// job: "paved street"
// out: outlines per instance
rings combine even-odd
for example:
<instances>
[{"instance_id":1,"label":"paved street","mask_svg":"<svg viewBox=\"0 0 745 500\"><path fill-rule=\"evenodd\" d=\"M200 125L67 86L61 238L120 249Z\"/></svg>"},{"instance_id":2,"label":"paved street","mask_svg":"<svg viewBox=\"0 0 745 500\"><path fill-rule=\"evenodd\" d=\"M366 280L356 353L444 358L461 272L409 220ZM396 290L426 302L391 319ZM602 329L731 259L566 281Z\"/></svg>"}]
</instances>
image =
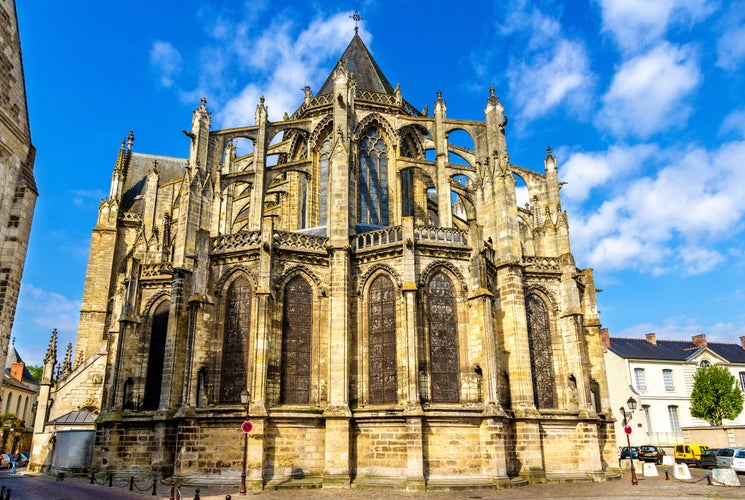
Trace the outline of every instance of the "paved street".
<instances>
[{"instance_id":1,"label":"paved street","mask_svg":"<svg viewBox=\"0 0 745 500\"><path fill-rule=\"evenodd\" d=\"M243 498L264 498L268 500L295 499L299 498L340 500L347 499L363 500L384 499L535 499L569 499L574 498L591 499L624 498L636 500L640 498L732 499L745 498L745 487L725 487L708 485L704 470L691 469L692 480L686 482L673 479L666 480L660 468L661 476L656 478L639 477L639 484L635 486L630 485L630 477L627 472L621 479L599 483L590 482L534 485L506 490L476 490L441 492L407 492L392 490L302 490L254 491L242 496L237 493L237 488L229 489L202 488L200 493L203 500L224 500L228 494L233 500ZM0 471L0 486L12 489L11 500L80 500L169 499L169 487L158 484L156 496L145 483L137 485L145 492L130 492L125 482L115 482L114 488L103 485L90 485L90 480L82 478L67 478L61 481L46 475L27 473L22 468L16 476L10 476L7 470ZM194 488L183 488L181 492L183 500L191 500L194 496ZM745 476L740 477L742 483Z\"/></svg>"}]
</instances>

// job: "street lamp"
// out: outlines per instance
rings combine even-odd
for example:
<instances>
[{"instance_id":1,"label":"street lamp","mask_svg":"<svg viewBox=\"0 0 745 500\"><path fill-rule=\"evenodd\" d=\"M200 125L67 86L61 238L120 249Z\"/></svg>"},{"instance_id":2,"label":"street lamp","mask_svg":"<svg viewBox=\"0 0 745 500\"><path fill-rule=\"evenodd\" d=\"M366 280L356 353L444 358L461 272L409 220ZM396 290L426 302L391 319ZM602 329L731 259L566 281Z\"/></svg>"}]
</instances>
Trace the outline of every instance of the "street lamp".
<instances>
[{"instance_id":1,"label":"street lamp","mask_svg":"<svg viewBox=\"0 0 745 500\"><path fill-rule=\"evenodd\" d=\"M244 431L244 438L243 457L241 477L241 484L239 494L244 495L246 494L246 472L248 433ZM250 420L249 419L249 412L250 394L248 390L244 389L240 395L241 404L245 407L246 411L246 421Z\"/></svg>"},{"instance_id":2,"label":"street lamp","mask_svg":"<svg viewBox=\"0 0 745 500\"><path fill-rule=\"evenodd\" d=\"M637 401L631 397L626 402L630 411L627 413L625 408L622 406L620 410L623 416L623 422L622 424L627 437L627 442L629 454L631 478L631 485L638 485L638 482L635 470L630 442L630 433L625 429L629 421L631 421L633 412L637 409Z\"/></svg>"}]
</instances>

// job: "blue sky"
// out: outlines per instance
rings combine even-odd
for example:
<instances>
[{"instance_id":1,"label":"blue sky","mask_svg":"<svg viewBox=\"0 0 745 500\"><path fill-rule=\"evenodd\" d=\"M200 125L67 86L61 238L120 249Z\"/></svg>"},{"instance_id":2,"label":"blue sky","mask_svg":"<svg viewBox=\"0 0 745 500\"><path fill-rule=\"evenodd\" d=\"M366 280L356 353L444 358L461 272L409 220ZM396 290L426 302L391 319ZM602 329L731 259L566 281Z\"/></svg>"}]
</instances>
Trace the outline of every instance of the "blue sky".
<instances>
[{"instance_id":1,"label":"blue sky","mask_svg":"<svg viewBox=\"0 0 745 500\"><path fill-rule=\"evenodd\" d=\"M558 161L563 208L568 211L573 253L579 267L594 267L602 322L614 336L639 337L650 331L665 339L685 339L704 332L709 340L736 342L745 334L745 16L745 1L681 0L471 1L463 4L440 0L396 2L359 1L360 34L391 83L400 83L404 98L420 109L433 103L440 89L452 118L482 120L490 85L494 86L508 114L507 140L512 163L542 172L546 146L551 146ZM133 128L135 152L186 157L191 113L205 95L215 129L251 124L260 94L265 96L272 120L300 105L305 84L316 92L353 36L355 2L283 1L195 1L63 2L17 2L33 142L38 150L35 171L40 192L13 333L18 351L27 363L40 364L53 327L59 329L59 356L75 338L90 238L100 200L106 196L120 140Z\"/></svg>"}]
</instances>

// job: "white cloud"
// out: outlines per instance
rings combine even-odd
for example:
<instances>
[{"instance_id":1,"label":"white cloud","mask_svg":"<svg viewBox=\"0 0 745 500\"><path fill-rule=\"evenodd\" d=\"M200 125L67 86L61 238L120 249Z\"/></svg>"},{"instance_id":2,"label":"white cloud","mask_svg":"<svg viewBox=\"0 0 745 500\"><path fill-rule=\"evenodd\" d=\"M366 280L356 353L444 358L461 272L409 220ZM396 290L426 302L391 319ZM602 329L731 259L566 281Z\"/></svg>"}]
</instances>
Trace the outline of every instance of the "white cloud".
<instances>
[{"instance_id":1,"label":"white cloud","mask_svg":"<svg viewBox=\"0 0 745 500\"><path fill-rule=\"evenodd\" d=\"M178 50L168 42L160 41L155 41L150 52L150 61L152 66L159 74L159 81L162 86L166 88L170 88L174 86L174 79L180 71L182 58Z\"/></svg>"},{"instance_id":2,"label":"white cloud","mask_svg":"<svg viewBox=\"0 0 745 500\"><path fill-rule=\"evenodd\" d=\"M599 152L579 152L571 155L567 161L559 164L559 173L562 181L566 182L561 191L562 200L570 204L582 202L587 199L594 188L603 186L617 178L625 176L638 169L653 155L659 150L656 146L643 144L634 146L611 146L607 151Z\"/></svg>"},{"instance_id":3,"label":"white cloud","mask_svg":"<svg viewBox=\"0 0 745 500\"><path fill-rule=\"evenodd\" d=\"M51 331L55 328L66 331L77 331L78 322L81 305L80 301L70 299L59 293L44 290L36 287L28 282L24 282L21 287L17 306L17 310L23 310L24 316L32 318L33 324Z\"/></svg>"},{"instance_id":4,"label":"white cloud","mask_svg":"<svg viewBox=\"0 0 745 500\"><path fill-rule=\"evenodd\" d=\"M617 177L604 194L606 199L597 210L585 207L586 213L571 214L570 222L573 234L573 247L579 256L578 260L605 271L624 269L660 274L676 269L686 274L698 274L711 270L724 260L723 252L717 248L717 244L725 244L732 237L733 228L743 227L745 209L740 200L745 199L745 170L738 168L740 158L745 154L745 142L730 142L713 151L695 148L685 152L661 151L658 156L670 159L667 165L653 175L631 178ZM590 179L586 184L602 185L595 179ZM602 165L606 160L600 155L596 162Z\"/></svg>"},{"instance_id":5,"label":"white cloud","mask_svg":"<svg viewBox=\"0 0 745 500\"><path fill-rule=\"evenodd\" d=\"M646 138L664 129L682 128L691 112L691 107L686 101L702 79L697 59L690 46L679 47L663 42L648 52L625 62L616 72L610 88L603 98L603 106L597 119L598 125L609 130L617 136L635 136Z\"/></svg>"},{"instance_id":6,"label":"white cloud","mask_svg":"<svg viewBox=\"0 0 745 500\"><path fill-rule=\"evenodd\" d=\"M95 202L97 207L99 201L107 197L107 193L102 190L98 189L90 190L84 190L78 189L76 190L71 190L72 197L72 201L75 206L82 206L86 204L86 202Z\"/></svg>"},{"instance_id":7,"label":"white cloud","mask_svg":"<svg viewBox=\"0 0 745 500\"><path fill-rule=\"evenodd\" d=\"M651 45L658 43L665 35L672 24L694 23L703 19L713 12L716 8L716 2L701 0L599 0L601 9L602 27L603 31L609 32L622 50L627 53L633 53L645 50Z\"/></svg>"},{"instance_id":8,"label":"white cloud","mask_svg":"<svg viewBox=\"0 0 745 500\"><path fill-rule=\"evenodd\" d=\"M724 134L732 133L742 138L745 138L745 109L738 109L729 113L724 119L720 128L719 133Z\"/></svg>"},{"instance_id":9,"label":"white cloud","mask_svg":"<svg viewBox=\"0 0 745 500\"><path fill-rule=\"evenodd\" d=\"M692 336L704 333L707 337L708 342L732 342L734 337L745 335L745 326L729 323L715 323L707 325L703 324L698 320L684 316L673 316L665 318L659 323L645 322L631 325L626 328L610 333L611 337L624 338L640 338L649 333L655 333L658 340L673 340L690 341Z\"/></svg>"},{"instance_id":10,"label":"white cloud","mask_svg":"<svg viewBox=\"0 0 745 500\"><path fill-rule=\"evenodd\" d=\"M529 121L545 115L561 105L576 112L582 112L587 106L590 90L594 83L595 78L590 69L586 47L579 40L572 40L562 34L560 22L544 14L535 7L529 6L524 2L514 2L508 8L509 13L505 21L499 25L499 32L502 37L513 39L513 43L520 45L520 60L512 58L507 70L510 92L510 102L520 109L519 127L525 127Z\"/></svg>"},{"instance_id":11,"label":"white cloud","mask_svg":"<svg viewBox=\"0 0 745 500\"><path fill-rule=\"evenodd\" d=\"M733 71L739 69L745 60L745 24L728 30L717 40L717 60L716 65L725 69Z\"/></svg>"}]
</instances>

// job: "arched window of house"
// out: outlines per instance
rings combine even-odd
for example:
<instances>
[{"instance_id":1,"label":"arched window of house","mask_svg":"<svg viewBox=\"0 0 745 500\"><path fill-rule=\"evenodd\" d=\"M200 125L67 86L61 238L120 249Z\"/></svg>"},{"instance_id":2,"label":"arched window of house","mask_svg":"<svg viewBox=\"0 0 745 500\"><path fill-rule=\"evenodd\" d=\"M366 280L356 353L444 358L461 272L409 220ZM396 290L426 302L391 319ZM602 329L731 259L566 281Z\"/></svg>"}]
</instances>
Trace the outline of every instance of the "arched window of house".
<instances>
[{"instance_id":1,"label":"arched window of house","mask_svg":"<svg viewBox=\"0 0 745 500\"><path fill-rule=\"evenodd\" d=\"M458 403L460 399L459 357L455 292L452 282L448 276L440 271L433 275L427 286L428 308L427 312L430 336L429 343L431 382L431 401L437 403Z\"/></svg>"},{"instance_id":2,"label":"arched window of house","mask_svg":"<svg viewBox=\"0 0 745 500\"><path fill-rule=\"evenodd\" d=\"M297 276L286 285L284 299L281 377L281 402L286 403L308 404L310 400L311 366L311 335L313 306L312 289L302 277Z\"/></svg>"},{"instance_id":3,"label":"arched window of house","mask_svg":"<svg viewBox=\"0 0 745 500\"><path fill-rule=\"evenodd\" d=\"M29 398L27 395L25 398L24 405L22 421L23 419L25 423L26 421L27 427L29 424L33 425L33 423L27 421L28 416Z\"/></svg>"},{"instance_id":4,"label":"arched window of house","mask_svg":"<svg viewBox=\"0 0 745 500\"><path fill-rule=\"evenodd\" d=\"M320 167L319 184L319 225L323 226L327 225L328 209L328 196L329 174L329 168L331 148L331 138L329 135L323 142L321 148L320 153L319 169Z\"/></svg>"},{"instance_id":5,"label":"arched window of house","mask_svg":"<svg viewBox=\"0 0 745 500\"><path fill-rule=\"evenodd\" d=\"M358 203L359 223L380 226L388 226L388 184L387 173L388 165L387 146L377 127L371 127L359 142L359 176Z\"/></svg>"},{"instance_id":6,"label":"arched window of house","mask_svg":"<svg viewBox=\"0 0 745 500\"><path fill-rule=\"evenodd\" d=\"M531 293L526 299L526 307L528 327L528 335L535 404L537 408L553 408L556 404L552 346L548 310L543 300Z\"/></svg>"},{"instance_id":7,"label":"arched window of house","mask_svg":"<svg viewBox=\"0 0 745 500\"><path fill-rule=\"evenodd\" d=\"M157 306L154 313L151 318L151 328L145 385L145 390L143 400L143 409L148 410L153 410L157 409L159 404L162 385L162 378L164 365L169 311L169 301L164 301Z\"/></svg>"},{"instance_id":8,"label":"arched window of house","mask_svg":"<svg viewBox=\"0 0 745 500\"><path fill-rule=\"evenodd\" d=\"M250 332L250 315L252 294L249 281L244 277L238 277L229 287L226 296L224 331L222 347L222 357L220 377L220 388L219 399L221 403L235 403L240 402L240 393L247 388L247 373L248 351Z\"/></svg>"},{"instance_id":9,"label":"arched window of house","mask_svg":"<svg viewBox=\"0 0 745 500\"><path fill-rule=\"evenodd\" d=\"M700 367L703 368L708 368L712 365L711 364L708 360L702 360L700 363Z\"/></svg>"},{"instance_id":10,"label":"arched window of house","mask_svg":"<svg viewBox=\"0 0 745 500\"><path fill-rule=\"evenodd\" d=\"M22 399L22 395L19 395L17 399L15 414L17 418L20 418L20 412Z\"/></svg>"},{"instance_id":11,"label":"arched window of house","mask_svg":"<svg viewBox=\"0 0 745 500\"><path fill-rule=\"evenodd\" d=\"M368 296L368 342L369 398L371 404L393 403L397 402L396 326L396 314L394 288L393 283L390 278L384 275L379 275L371 284Z\"/></svg>"}]
</instances>

